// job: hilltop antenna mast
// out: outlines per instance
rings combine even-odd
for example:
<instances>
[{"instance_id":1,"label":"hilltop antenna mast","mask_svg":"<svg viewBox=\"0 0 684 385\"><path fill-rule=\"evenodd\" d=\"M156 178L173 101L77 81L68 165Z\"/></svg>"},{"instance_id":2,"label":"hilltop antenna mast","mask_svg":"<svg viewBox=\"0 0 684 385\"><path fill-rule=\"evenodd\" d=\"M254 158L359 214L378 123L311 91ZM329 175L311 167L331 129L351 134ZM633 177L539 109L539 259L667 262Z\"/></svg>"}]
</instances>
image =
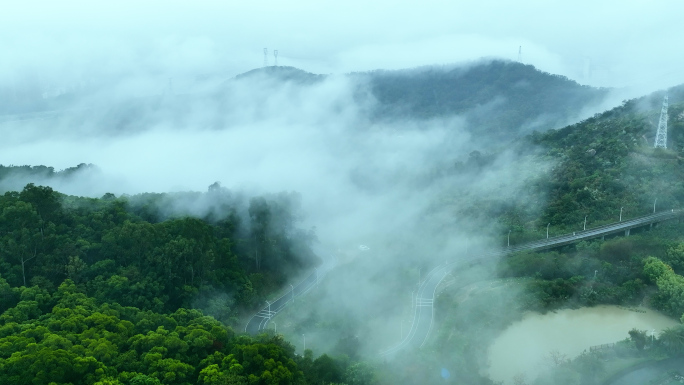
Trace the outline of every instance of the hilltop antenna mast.
<instances>
[{"instance_id":1,"label":"hilltop antenna mast","mask_svg":"<svg viewBox=\"0 0 684 385\"><path fill-rule=\"evenodd\" d=\"M274 66L278 67L278 50L274 50L273 52L274 58Z\"/></svg>"},{"instance_id":2,"label":"hilltop antenna mast","mask_svg":"<svg viewBox=\"0 0 684 385\"><path fill-rule=\"evenodd\" d=\"M264 63L263 65L264 67L268 66L268 52L267 48L264 48L263 53L264 51Z\"/></svg>"},{"instance_id":3,"label":"hilltop antenna mast","mask_svg":"<svg viewBox=\"0 0 684 385\"><path fill-rule=\"evenodd\" d=\"M519 46L518 58L517 61L521 63L522 63L522 48L523 47Z\"/></svg>"},{"instance_id":4,"label":"hilltop antenna mast","mask_svg":"<svg viewBox=\"0 0 684 385\"><path fill-rule=\"evenodd\" d=\"M666 148L667 142L667 131L668 109L668 96L666 95L664 99L661 111L660 118L656 135L654 146L654 148Z\"/></svg>"}]
</instances>

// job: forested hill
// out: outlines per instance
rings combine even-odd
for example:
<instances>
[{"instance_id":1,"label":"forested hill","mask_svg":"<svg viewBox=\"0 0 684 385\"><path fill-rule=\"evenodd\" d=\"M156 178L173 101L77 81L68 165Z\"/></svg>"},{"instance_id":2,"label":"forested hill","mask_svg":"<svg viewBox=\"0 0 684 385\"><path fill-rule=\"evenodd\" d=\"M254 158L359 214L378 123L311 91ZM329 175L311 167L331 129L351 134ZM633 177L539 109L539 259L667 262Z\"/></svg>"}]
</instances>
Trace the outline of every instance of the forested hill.
<instances>
[{"instance_id":1,"label":"forested hill","mask_svg":"<svg viewBox=\"0 0 684 385\"><path fill-rule=\"evenodd\" d=\"M459 215L479 218L487 223L498 222L502 232L511 230L511 243L537 239L546 235L546 225L550 226L551 235L581 230L587 217L587 227L618 221L621 207L624 219L649 214L657 198L656 211L684 207L684 159L681 154L684 147L684 85L667 90L670 100L667 149L654 149L654 139L660 115L664 91L624 102L622 105L563 128L534 133L508 144L510 154L502 156L498 153L473 151L468 159L456 162L451 172L465 179L446 194L440 210L454 209ZM468 187L490 172L499 172L503 160L511 166L504 171L505 178L515 177L521 187L513 194L497 189L483 193L475 193Z\"/></svg>"},{"instance_id":2,"label":"forested hill","mask_svg":"<svg viewBox=\"0 0 684 385\"><path fill-rule=\"evenodd\" d=\"M526 169L539 170L524 183L525 193L504 201L489 200L486 205L489 218L498 218L503 227L512 229L512 240L536 239L546 231L546 225L550 223L551 233L565 233L582 229L585 216L590 227L618 220L622 207L623 219L651 213L655 202L657 211L684 207L684 159L681 154L684 147L684 85L668 89L669 100L668 139L667 149L654 149L654 139L660 115L664 92L659 92L637 99L626 101L620 106L561 129L532 134L510 146L518 152L517 162L525 165ZM496 154L487 154L457 165L456 172L463 173L486 168L496 158Z\"/></svg>"},{"instance_id":3,"label":"forested hill","mask_svg":"<svg viewBox=\"0 0 684 385\"><path fill-rule=\"evenodd\" d=\"M466 117L469 131L504 140L510 140L535 130L542 131L552 128L559 128L576 120L584 109L600 105L609 90L583 86L565 77L540 71L533 66L510 61L494 60L459 66L432 66L394 71L380 70L348 74L357 88L355 94L357 103L370 103L370 118L375 121L444 118L458 115ZM326 76L313 74L291 67L263 67L237 76L234 80L244 81L269 79L274 84L312 85L324 80ZM223 87L229 87L232 81L225 82Z\"/></svg>"},{"instance_id":4,"label":"forested hill","mask_svg":"<svg viewBox=\"0 0 684 385\"><path fill-rule=\"evenodd\" d=\"M311 350L295 356L294 347L280 336L263 334L254 338L233 332L240 316L251 312L284 285L288 272L309 271L318 261L309 248L316 235L294 228L298 198L290 194L256 197L240 197L214 183L206 193L148 194L118 197L108 194L99 199L68 196L45 187L29 184L20 191L9 191L0 197L0 384L65 384L79 385L298 384L343 383L366 385L372 383L373 371L367 364L333 359L325 354L315 359ZM45 175L55 174L49 167L22 168L18 170Z\"/></svg>"},{"instance_id":5,"label":"forested hill","mask_svg":"<svg viewBox=\"0 0 684 385\"><path fill-rule=\"evenodd\" d=\"M50 188L29 184L20 192L8 192L0 197L0 276L11 288L37 286L51 293L68 277L80 290L88 293L101 303L115 302L144 310L172 312L182 307L197 307L233 326L240 312L250 311L299 272L306 273L319 262L308 247L316 235L295 228L297 197L286 194L250 198L240 197L214 184L207 193L148 194L118 197L108 194L99 199L74 197L61 194ZM0 313L13 305L11 296L0 299Z\"/></svg>"},{"instance_id":6,"label":"forested hill","mask_svg":"<svg viewBox=\"0 0 684 385\"><path fill-rule=\"evenodd\" d=\"M27 165L21 166L11 166L0 165L0 194L10 191L19 191L25 186L30 183L55 186L72 182L74 178L81 178L90 173L97 172L97 167L91 164L81 164L63 170L57 171L52 167L46 166L31 166Z\"/></svg>"},{"instance_id":7,"label":"forested hill","mask_svg":"<svg viewBox=\"0 0 684 385\"><path fill-rule=\"evenodd\" d=\"M531 136L532 143L545 149L547 159L557 162L558 166L553 169L549 181L550 200L542 219L553 223L570 225L581 221L585 215L589 215L595 220L614 220L623 206L625 215L634 216L645 214L657 198L657 210L684 207L684 189L681 183L684 178L684 168L681 157L684 146L684 85L668 90L670 103L668 129L668 149L657 149L653 148L664 92L660 92L644 97L628 101L621 106L565 128Z\"/></svg>"},{"instance_id":8,"label":"forested hill","mask_svg":"<svg viewBox=\"0 0 684 385\"><path fill-rule=\"evenodd\" d=\"M340 82L323 89L327 97L337 98L345 106L358 106L360 117L372 122L385 122L447 118L457 116L466 118L466 129L479 136L507 141L535 130L542 131L551 128L558 128L578 120L585 109L592 109L601 104L608 91L580 85L564 77L539 71L532 66L514 62L495 60L462 65L434 66L394 71L380 70L342 75ZM316 87L331 77L286 66L270 66L252 70L212 86L203 85L176 91L168 87L149 90L147 94L108 97L98 94L91 96L86 90L44 100L35 96L0 108L0 123L15 126L16 131L43 124L46 129L57 126L74 127L86 133L116 135L147 130L153 127L187 128L196 127L227 128L239 123L245 116L257 120L281 114L281 96L305 105L318 103L319 91L307 92L307 87Z\"/></svg>"},{"instance_id":9,"label":"forested hill","mask_svg":"<svg viewBox=\"0 0 684 385\"><path fill-rule=\"evenodd\" d=\"M289 81L300 84L313 84L325 79L327 75L315 74L294 67L286 66L269 66L251 70L242 74L237 75L234 79L247 79L258 76L267 76L272 78L275 80L283 82ZM232 79L224 83L224 85L229 85Z\"/></svg>"},{"instance_id":10,"label":"forested hill","mask_svg":"<svg viewBox=\"0 0 684 385\"><path fill-rule=\"evenodd\" d=\"M583 108L599 104L607 94L607 90L583 86L565 77L539 71L532 66L515 62L495 60L462 67L428 67L409 70L389 71L375 71L354 75L368 80L371 92L379 102L375 113L378 118L390 119L405 118L430 118L464 114L468 119L472 131L502 134L510 138L520 133L561 127L577 117Z\"/></svg>"}]
</instances>

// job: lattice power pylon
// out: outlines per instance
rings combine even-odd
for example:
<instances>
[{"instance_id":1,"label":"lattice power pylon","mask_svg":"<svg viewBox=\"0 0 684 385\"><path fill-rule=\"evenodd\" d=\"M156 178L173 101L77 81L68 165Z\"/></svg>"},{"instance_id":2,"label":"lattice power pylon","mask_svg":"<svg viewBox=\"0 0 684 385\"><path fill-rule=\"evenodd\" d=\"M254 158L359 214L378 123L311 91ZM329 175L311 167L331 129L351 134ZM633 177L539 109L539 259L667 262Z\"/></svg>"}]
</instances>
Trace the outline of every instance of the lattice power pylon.
<instances>
[{"instance_id":1,"label":"lattice power pylon","mask_svg":"<svg viewBox=\"0 0 684 385\"><path fill-rule=\"evenodd\" d=\"M667 148L667 131L668 109L668 98L667 94L664 98L662 109L659 122L654 145L655 148Z\"/></svg>"}]
</instances>

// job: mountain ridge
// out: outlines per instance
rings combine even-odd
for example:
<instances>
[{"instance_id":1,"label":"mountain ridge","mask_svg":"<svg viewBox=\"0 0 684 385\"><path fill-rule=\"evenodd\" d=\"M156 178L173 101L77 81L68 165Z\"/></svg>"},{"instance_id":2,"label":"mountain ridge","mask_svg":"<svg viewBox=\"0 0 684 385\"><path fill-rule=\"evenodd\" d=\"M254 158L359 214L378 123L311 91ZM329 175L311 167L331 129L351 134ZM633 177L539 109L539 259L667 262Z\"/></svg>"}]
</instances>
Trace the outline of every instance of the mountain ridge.
<instances>
[{"instance_id":1,"label":"mountain ridge","mask_svg":"<svg viewBox=\"0 0 684 385\"><path fill-rule=\"evenodd\" d=\"M369 114L372 121L388 122L409 119L429 120L464 115L472 133L483 133L500 140L509 140L536 130L543 131L552 128L560 128L577 120L585 110L602 103L611 89L582 85L564 76L540 71L533 66L511 61L491 60L462 65L446 66L432 66L395 70L375 70L363 72L355 72L343 75L356 83L357 102L375 100ZM232 80L245 80L257 76L265 76L275 80L303 85L312 85L324 80L328 75L318 75L292 67L276 67L272 66L255 69L236 76Z\"/></svg>"}]
</instances>

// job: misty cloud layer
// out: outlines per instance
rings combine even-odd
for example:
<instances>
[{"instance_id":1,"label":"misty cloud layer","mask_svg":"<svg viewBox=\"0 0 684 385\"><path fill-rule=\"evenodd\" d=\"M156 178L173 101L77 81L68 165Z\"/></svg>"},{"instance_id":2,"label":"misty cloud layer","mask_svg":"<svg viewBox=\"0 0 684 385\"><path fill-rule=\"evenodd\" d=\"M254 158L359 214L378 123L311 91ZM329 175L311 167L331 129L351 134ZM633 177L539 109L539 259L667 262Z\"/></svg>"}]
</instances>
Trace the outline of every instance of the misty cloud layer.
<instances>
[{"instance_id":1,"label":"misty cloud layer","mask_svg":"<svg viewBox=\"0 0 684 385\"><path fill-rule=\"evenodd\" d=\"M64 177L31 179L19 175L0 181L0 191L19 190L28 182L49 185L61 193L83 196L200 191L219 181L225 195L242 204L255 195L290 194L301 206L299 229L314 229L320 241L314 248L323 259L338 263L317 289L291 306L289 318L275 319L281 332L305 322L326 324L331 331L309 330L309 347L332 352L344 337L359 340L359 351L371 358L400 339L413 297L414 284L439 263L470 260L476 252L503 246L511 225L491 222L512 207L534 218L545 207L547 191L535 184L556 166L516 139L531 132L574 123L638 94L682 82L682 2L665 0L654 3L601 4L585 1L562 4L533 0L508 4L489 1L472 4L434 0L401 4L386 1L333 3L302 0L286 3L263 0L242 3L213 1L184 5L159 1L100 4L77 0L57 5L43 0L10 5L0 15L0 42L6 59L0 63L0 165L45 165L59 170L90 163ZM394 105L374 94L372 74L384 73L389 77L476 67L497 58L524 63L593 86L619 87L600 91L587 87L585 103L557 103L567 114L536 110L510 126L493 120L495 115L504 121L511 94L472 96L471 109L453 113L454 99L441 105L433 84L423 87L435 95L430 112L420 116L401 98L407 94L396 86ZM215 209L207 197L189 193L180 199L169 198L168 213L201 215ZM485 282L493 276L487 265L469 270L470 277ZM523 79L509 87L536 91L541 88ZM215 300L231 302L230 293L220 293ZM568 94L581 101L585 95L569 89ZM483 76L485 87L498 78ZM519 289L512 288L506 294L514 297ZM538 223L520 225L538 230ZM280 67L274 66L276 48Z\"/></svg>"},{"instance_id":2,"label":"misty cloud layer","mask_svg":"<svg viewBox=\"0 0 684 385\"><path fill-rule=\"evenodd\" d=\"M484 148L468 133L466 121L458 116L437 119L372 122L367 112L377 103L370 94L359 95L359 78L331 76L305 85L258 74L223 83L208 91L191 94L172 94L109 104L83 97L54 116L4 121L0 125L5 140L0 144L3 164L52 166L57 170L89 162L97 167L80 174L77 180L53 183L56 189L69 194L99 196L108 192L120 195L146 192L203 191L216 180L229 189L257 194L284 191L301 192L307 222L329 238L357 242L381 229L388 234L408 224L419 227L431 221L419 221L443 195L480 196L494 190L500 196L517 196L526 179L520 176L521 168L513 169L513 154L504 151L491 166L472 175L452 176L454 162L467 160L473 150L501 151L495 147ZM441 228L440 222L435 222L433 229ZM467 205L467 200L452 205Z\"/></svg>"},{"instance_id":3,"label":"misty cloud layer","mask_svg":"<svg viewBox=\"0 0 684 385\"><path fill-rule=\"evenodd\" d=\"M516 60L521 46L523 61L549 72L561 74L590 85L640 88L641 93L684 81L684 74L678 65L682 58L681 50L676 49L682 29L678 19L684 9L680 1L632 2L618 6L587 1L567 3L531 1L508 3L489 1L468 4L441 0L401 3L382 1L370 4L361 2L325 3L303 0L285 3L262 0L245 3L210 1L172 5L157 0L140 3L122 1L115 4L97 4L80 0L69 0L58 5L42 0L10 3L0 17L4 32L0 32L5 60L0 65L0 84L14 86L28 81L44 92L52 92L84 86L96 86L109 89L125 89L142 95L165 86L168 78L173 78L177 88L187 91L194 88L198 78L231 77L263 64L263 47L269 48L268 60L273 64L272 50L279 50L279 63L319 73L342 73L380 68L395 69L437 64L461 63L485 57L495 57Z\"/></svg>"},{"instance_id":4,"label":"misty cloud layer","mask_svg":"<svg viewBox=\"0 0 684 385\"><path fill-rule=\"evenodd\" d=\"M507 143L484 143L471 135L467 120L460 116L428 119L373 120L370 111L378 104L357 76L331 76L308 83L278 80L262 71L192 94L166 94L134 103L105 103L83 99L68 112L48 117L5 121L0 126L5 139L0 145L2 156L16 164L44 164L60 169L83 163L95 164L68 178L45 182L59 191L77 195L100 196L109 192L117 195L147 192L204 191L216 181L239 196L293 191L301 194L302 229L315 227L320 243L316 248L324 259L334 255L340 263L306 307L310 312L299 316L319 316L334 322L345 321L371 344L361 346L361 353L376 354L377 344L385 346L396 342L396 330L385 330L387 324L395 325L410 302L410 283L439 263L470 257L466 251L493 247L505 230L490 222L491 209L511 204L539 209L544 204L545 194L530 190L528 184L552 167L529 156L522 157ZM335 347L319 341L337 341L341 335L310 335L310 344L323 351ZM202 199L169 210L202 213ZM380 305L389 309L384 315L371 321L365 317ZM9 180L16 189L28 181ZM368 252L358 251L361 244L371 247Z\"/></svg>"}]
</instances>

